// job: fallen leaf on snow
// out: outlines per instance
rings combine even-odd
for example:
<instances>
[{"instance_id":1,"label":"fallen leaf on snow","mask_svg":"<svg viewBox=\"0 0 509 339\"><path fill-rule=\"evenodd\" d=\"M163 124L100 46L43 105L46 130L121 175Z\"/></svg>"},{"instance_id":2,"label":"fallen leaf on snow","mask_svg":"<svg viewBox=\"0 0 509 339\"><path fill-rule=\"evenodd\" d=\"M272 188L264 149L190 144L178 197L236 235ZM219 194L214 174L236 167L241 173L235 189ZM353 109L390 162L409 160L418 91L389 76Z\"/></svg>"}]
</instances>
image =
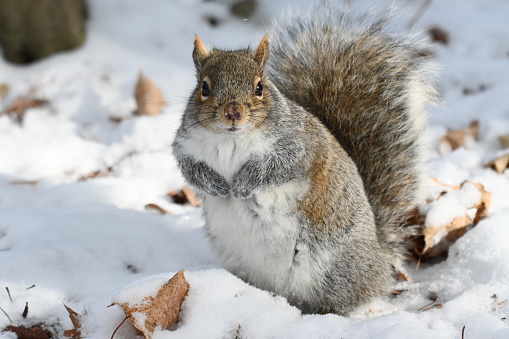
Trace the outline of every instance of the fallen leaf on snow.
<instances>
[{"instance_id":1,"label":"fallen leaf on snow","mask_svg":"<svg viewBox=\"0 0 509 339\"><path fill-rule=\"evenodd\" d=\"M45 106L49 104L49 101L42 99L36 99L28 97L23 97L17 99L9 105L5 112L7 114L15 117L18 122L21 122L27 109L37 107Z\"/></svg>"},{"instance_id":2,"label":"fallen leaf on snow","mask_svg":"<svg viewBox=\"0 0 509 339\"><path fill-rule=\"evenodd\" d=\"M69 314L69 316L74 328L70 330L65 330L64 332L64 336L68 338L75 339L81 339L81 326L79 317L80 317L78 313L77 313L69 307L64 304L64 306Z\"/></svg>"},{"instance_id":3,"label":"fallen leaf on snow","mask_svg":"<svg viewBox=\"0 0 509 339\"><path fill-rule=\"evenodd\" d=\"M497 138L502 149L503 148L509 148L509 134L504 134L506 135L501 135Z\"/></svg>"},{"instance_id":4,"label":"fallen leaf on snow","mask_svg":"<svg viewBox=\"0 0 509 339\"><path fill-rule=\"evenodd\" d=\"M440 43L446 45L449 43L449 35L444 29L437 27L433 27L428 30L428 32L432 41Z\"/></svg>"},{"instance_id":5,"label":"fallen leaf on snow","mask_svg":"<svg viewBox=\"0 0 509 339\"><path fill-rule=\"evenodd\" d=\"M80 177L78 180L80 182L85 181L96 178L105 177L109 175L110 173L110 169L109 169L105 171L104 170L100 170L92 172L85 176Z\"/></svg>"},{"instance_id":6,"label":"fallen leaf on snow","mask_svg":"<svg viewBox=\"0 0 509 339\"><path fill-rule=\"evenodd\" d=\"M446 252L451 244L467 232L469 226L476 224L487 215L487 211L491 203L491 192L486 192L482 184L465 181L458 187L447 185L440 185L445 188L436 199L429 199L420 208L415 210L413 215L409 220L409 224L420 225L420 233L416 240L415 252L421 258L425 258L434 257ZM475 201L469 201L463 206L464 214L445 221L441 224L437 225L435 220L431 220L435 208L448 208L451 202L444 199L452 199L449 192L456 192L456 199L461 199L463 195L472 194L472 190L477 190ZM471 212L475 209L475 214ZM426 212L421 213L422 209Z\"/></svg>"},{"instance_id":7,"label":"fallen leaf on snow","mask_svg":"<svg viewBox=\"0 0 509 339\"><path fill-rule=\"evenodd\" d=\"M439 146L439 151L442 155L447 153L460 147L465 146L466 141L469 137L476 140L478 136L479 122L477 121L473 121L470 126L464 129L457 130L451 131L446 134L440 139Z\"/></svg>"},{"instance_id":8,"label":"fallen leaf on snow","mask_svg":"<svg viewBox=\"0 0 509 339\"><path fill-rule=\"evenodd\" d=\"M509 167L509 154L505 154L489 162L484 166L489 167L490 167L500 174L504 172L505 169Z\"/></svg>"},{"instance_id":9,"label":"fallen leaf on snow","mask_svg":"<svg viewBox=\"0 0 509 339\"><path fill-rule=\"evenodd\" d=\"M165 106L165 101L164 97L161 92L155 84L141 73L140 73L135 89L134 97L137 103L137 108L134 112L134 115L156 115L160 113L162 107Z\"/></svg>"},{"instance_id":10,"label":"fallen leaf on snow","mask_svg":"<svg viewBox=\"0 0 509 339\"><path fill-rule=\"evenodd\" d=\"M145 209L152 210L154 210L160 213L161 214L168 214L169 212L156 204L150 203L145 205Z\"/></svg>"},{"instance_id":11,"label":"fallen leaf on snow","mask_svg":"<svg viewBox=\"0 0 509 339\"><path fill-rule=\"evenodd\" d=\"M8 183L11 185L15 185L13 186L22 185L34 186L38 184L38 181L34 180L13 180Z\"/></svg>"},{"instance_id":12,"label":"fallen leaf on snow","mask_svg":"<svg viewBox=\"0 0 509 339\"><path fill-rule=\"evenodd\" d=\"M181 205L188 203L192 206L194 207L199 206L199 202L198 201L194 196L193 192L189 188L185 188L177 192L172 190L168 194L172 199L174 203L179 204L183 204Z\"/></svg>"},{"instance_id":13,"label":"fallen leaf on snow","mask_svg":"<svg viewBox=\"0 0 509 339\"><path fill-rule=\"evenodd\" d=\"M397 271L396 274L396 279L399 281L408 281L409 279L405 274L400 271Z\"/></svg>"},{"instance_id":14,"label":"fallen leaf on snow","mask_svg":"<svg viewBox=\"0 0 509 339\"><path fill-rule=\"evenodd\" d=\"M49 339L53 338L52 333L48 330L42 328L42 325L38 324L40 325L35 325L31 327L17 326L9 326L2 330L2 332L11 332L16 333L18 338L27 339Z\"/></svg>"},{"instance_id":15,"label":"fallen leaf on snow","mask_svg":"<svg viewBox=\"0 0 509 339\"><path fill-rule=\"evenodd\" d=\"M9 88L9 87L6 83L2 83L1 85L0 83L0 99L2 99L7 95Z\"/></svg>"},{"instance_id":16,"label":"fallen leaf on snow","mask_svg":"<svg viewBox=\"0 0 509 339\"><path fill-rule=\"evenodd\" d=\"M138 305L132 305L121 303L114 303L121 307L135 328L142 332L146 339L150 339L156 326L167 329L178 321L180 311L182 303L189 289L189 285L185 278L183 271L181 270L174 275L169 281L160 288L155 297L147 297Z\"/></svg>"}]
</instances>

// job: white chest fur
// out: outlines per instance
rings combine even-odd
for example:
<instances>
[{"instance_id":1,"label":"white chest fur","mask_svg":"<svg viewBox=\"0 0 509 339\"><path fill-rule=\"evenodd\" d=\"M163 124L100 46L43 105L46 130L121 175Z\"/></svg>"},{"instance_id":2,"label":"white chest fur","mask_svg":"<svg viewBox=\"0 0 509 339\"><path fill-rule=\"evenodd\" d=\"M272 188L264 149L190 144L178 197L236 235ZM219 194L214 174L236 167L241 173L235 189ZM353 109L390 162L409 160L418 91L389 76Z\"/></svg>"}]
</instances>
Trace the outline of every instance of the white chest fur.
<instances>
[{"instance_id":1,"label":"white chest fur","mask_svg":"<svg viewBox=\"0 0 509 339\"><path fill-rule=\"evenodd\" d=\"M261 288L270 290L287 297L297 294L304 296L311 292L312 276L316 274L314 270L318 269L309 256L309 252L299 240L301 230L298 223L297 204L306 189L307 182L294 181L275 187L264 188L248 199L223 198L206 195L204 199L204 212L206 219L206 228L217 253L224 266L242 278ZM204 161L219 173L231 184L234 174L249 158L269 152L274 140L264 139L261 133L254 132L247 135L234 136L213 134L206 130L191 136L185 144L185 152L192 155L198 160ZM298 258L294 255L298 252Z\"/></svg>"}]
</instances>

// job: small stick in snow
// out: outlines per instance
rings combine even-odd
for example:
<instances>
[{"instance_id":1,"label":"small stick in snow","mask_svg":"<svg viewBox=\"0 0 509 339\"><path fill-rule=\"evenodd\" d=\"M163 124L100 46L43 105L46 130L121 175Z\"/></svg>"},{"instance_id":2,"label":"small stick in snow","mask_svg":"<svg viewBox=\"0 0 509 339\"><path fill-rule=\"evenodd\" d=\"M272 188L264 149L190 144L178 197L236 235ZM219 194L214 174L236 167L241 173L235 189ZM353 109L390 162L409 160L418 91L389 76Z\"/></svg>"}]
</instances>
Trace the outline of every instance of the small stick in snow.
<instances>
[{"instance_id":1,"label":"small stick in snow","mask_svg":"<svg viewBox=\"0 0 509 339\"><path fill-rule=\"evenodd\" d=\"M8 287L6 287L6 290L8 294L10 300L12 303L13 299L12 298Z\"/></svg>"},{"instance_id":2,"label":"small stick in snow","mask_svg":"<svg viewBox=\"0 0 509 339\"><path fill-rule=\"evenodd\" d=\"M464 325L462 329L462 334L461 338L464 339L465 331L466 326Z\"/></svg>"},{"instance_id":3,"label":"small stick in snow","mask_svg":"<svg viewBox=\"0 0 509 339\"><path fill-rule=\"evenodd\" d=\"M421 6L418 11L415 15L413 19L407 24L407 28L412 30L418 21L424 14L433 1L431 0L424 0Z\"/></svg>"},{"instance_id":4,"label":"small stick in snow","mask_svg":"<svg viewBox=\"0 0 509 339\"><path fill-rule=\"evenodd\" d=\"M29 290L37 286L35 284L27 288L25 289L28 290Z\"/></svg>"},{"instance_id":5,"label":"small stick in snow","mask_svg":"<svg viewBox=\"0 0 509 339\"><path fill-rule=\"evenodd\" d=\"M22 314L22 317L25 318L27 317L29 309L28 306L28 302L26 302L26 305Z\"/></svg>"},{"instance_id":6,"label":"small stick in snow","mask_svg":"<svg viewBox=\"0 0 509 339\"><path fill-rule=\"evenodd\" d=\"M0 307L0 310L4 313L11 323L12 323L12 321L8 314L4 311L6 310L2 310L4 309Z\"/></svg>"},{"instance_id":7,"label":"small stick in snow","mask_svg":"<svg viewBox=\"0 0 509 339\"><path fill-rule=\"evenodd\" d=\"M438 308L443 307L443 305L438 303L440 299L439 299L438 295L434 292L430 291L428 297L431 301L431 303L427 304L424 306L418 309L417 311L426 311L433 308Z\"/></svg>"},{"instance_id":8,"label":"small stick in snow","mask_svg":"<svg viewBox=\"0 0 509 339\"><path fill-rule=\"evenodd\" d=\"M111 337L111 339L113 339L117 331L124 323L128 318L127 315L123 320L117 327L114 331ZM113 304L109 306L107 307L109 307L113 305Z\"/></svg>"}]
</instances>

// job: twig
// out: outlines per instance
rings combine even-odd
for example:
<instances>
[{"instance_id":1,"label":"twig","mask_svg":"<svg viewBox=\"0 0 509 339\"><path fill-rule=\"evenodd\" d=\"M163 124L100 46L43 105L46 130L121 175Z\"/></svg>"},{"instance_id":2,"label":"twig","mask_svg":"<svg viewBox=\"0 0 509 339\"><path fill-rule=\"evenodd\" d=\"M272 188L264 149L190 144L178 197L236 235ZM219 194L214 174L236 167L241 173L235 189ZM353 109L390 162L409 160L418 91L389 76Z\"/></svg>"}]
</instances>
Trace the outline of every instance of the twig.
<instances>
[{"instance_id":1,"label":"twig","mask_svg":"<svg viewBox=\"0 0 509 339\"><path fill-rule=\"evenodd\" d=\"M116 334L117 331L123 324L128 318L127 315L120 324L120 325L117 326L117 327L113 333L110 339L113 339L115 334Z\"/></svg>"},{"instance_id":2,"label":"twig","mask_svg":"<svg viewBox=\"0 0 509 339\"><path fill-rule=\"evenodd\" d=\"M422 253L418 255L420 256L419 257L416 264L415 271L416 271L420 268L422 257L424 253Z\"/></svg>"},{"instance_id":3,"label":"twig","mask_svg":"<svg viewBox=\"0 0 509 339\"><path fill-rule=\"evenodd\" d=\"M29 309L28 306L28 302L26 302L26 305L22 314L22 317L25 318L27 317Z\"/></svg>"},{"instance_id":4,"label":"twig","mask_svg":"<svg viewBox=\"0 0 509 339\"><path fill-rule=\"evenodd\" d=\"M464 339L465 331L466 326L464 325L462 329L462 337L460 338Z\"/></svg>"},{"instance_id":5,"label":"twig","mask_svg":"<svg viewBox=\"0 0 509 339\"><path fill-rule=\"evenodd\" d=\"M410 29L411 29L415 26L418 21L424 14L433 1L431 0L423 0L423 2L421 6L417 12L414 16L414 18L407 24L407 28Z\"/></svg>"},{"instance_id":6,"label":"twig","mask_svg":"<svg viewBox=\"0 0 509 339\"><path fill-rule=\"evenodd\" d=\"M442 308L443 306L443 304L437 303L424 308L425 309L422 309L423 312L434 308Z\"/></svg>"},{"instance_id":7,"label":"twig","mask_svg":"<svg viewBox=\"0 0 509 339\"><path fill-rule=\"evenodd\" d=\"M439 298L434 299L436 300L432 300L432 302L418 309L417 311L424 311L432 308L435 307L434 304L438 303L439 299Z\"/></svg>"},{"instance_id":8,"label":"twig","mask_svg":"<svg viewBox=\"0 0 509 339\"><path fill-rule=\"evenodd\" d=\"M12 303L13 299L12 298L8 287L6 287L6 290L8 294L10 300Z\"/></svg>"},{"instance_id":9,"label":"twig","mask_svg":"<svg viewBox=\"0 0 509 339\"><path fill-rule=\"evenodd\" d=\"M37 286L35 284L27 288L25 289L27 290L31 289Z\"/></svg>"},{"instance_id":10,"label":"twig","mask_svg":"<svg viewBox=\"0 0 509 339\"><path fill-rule=\"evenodd\" d=\"M11 323L12 323L12 321L8 314L4 311L6 310L2 310L4 309L0 307L0 310L4 313Z\"/></svg>"}]
</instances>

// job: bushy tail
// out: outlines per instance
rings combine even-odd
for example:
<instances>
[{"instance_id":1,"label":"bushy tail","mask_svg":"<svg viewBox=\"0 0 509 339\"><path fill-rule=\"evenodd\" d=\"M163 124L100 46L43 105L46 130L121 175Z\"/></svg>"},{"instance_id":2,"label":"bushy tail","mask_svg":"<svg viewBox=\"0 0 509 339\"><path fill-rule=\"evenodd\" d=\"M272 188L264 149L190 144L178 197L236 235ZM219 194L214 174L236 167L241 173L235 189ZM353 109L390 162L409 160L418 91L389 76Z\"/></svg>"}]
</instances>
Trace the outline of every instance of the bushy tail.
<instances>
[{"instance_id":1,"label":"bushy tail","mask_svg":"<svg viewBox=\"0 0 509 339\"><path fill-rule=\"evenodd\" d=\"M369 200L373 208L380 242L391 254L400 256L404 241L409 232L402 225L410 210L416 206L419 191L423 152L424 104L437 98L431 79L434 72L427 61L425 48L410 39L390 33L388 17L376 18L368 14L355 15L341 12L328 5L321 4L316 6L312 13L305 16L294 15L285 23L277 25L271 44L271 79L288 98L297 102L314 114L329 128L357 165Z\"/></svg>"}]
</instances>

